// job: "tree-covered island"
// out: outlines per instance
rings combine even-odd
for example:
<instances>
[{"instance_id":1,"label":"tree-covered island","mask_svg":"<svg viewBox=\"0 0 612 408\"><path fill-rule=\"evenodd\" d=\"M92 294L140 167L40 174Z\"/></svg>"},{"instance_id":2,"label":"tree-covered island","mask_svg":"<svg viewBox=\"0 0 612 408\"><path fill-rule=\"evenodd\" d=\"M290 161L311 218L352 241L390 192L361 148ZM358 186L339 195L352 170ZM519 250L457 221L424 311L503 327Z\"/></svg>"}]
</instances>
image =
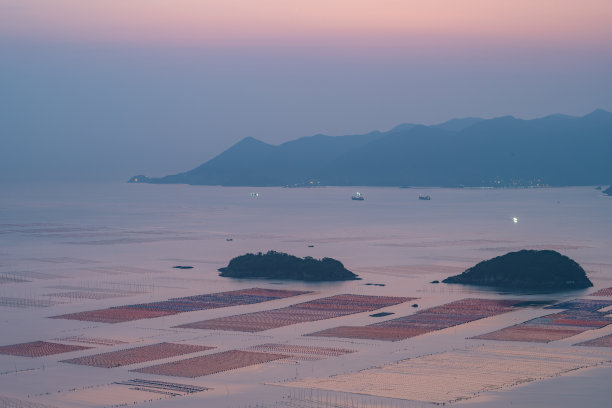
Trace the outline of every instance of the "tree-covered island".
<instances>
[{"instance_id":1,"label":"tree-covered island","mask_svg":"<svg viewBox=\"0 0 612 408\"><path fill-rule=\"evenodd\" d=\"M300 258L289 254L273 251L269 251L264 254L260 252L256 254L249 253L233 258L226 267L220 268L220 276L236 278L255 278L278 279L312 281L339 281L360 279L357 275L346 269L340 261L327 257L319 260L311 257Z\"/></svg>"},{"instance_id":2,"label":"tree-covered island","mask_svg":"<svg viewBox=\"0 0 612 408\"><path fill-rule=\"evenodd\" d=\"M517 252L511 252L479 263L460 274L445 279L443 283L455 283L496 287L507 289L525 289L541 291L549 291L587 288L593 286L582 267L570 258L552 250L522 250Z\"/></svg>"}]
</instances>

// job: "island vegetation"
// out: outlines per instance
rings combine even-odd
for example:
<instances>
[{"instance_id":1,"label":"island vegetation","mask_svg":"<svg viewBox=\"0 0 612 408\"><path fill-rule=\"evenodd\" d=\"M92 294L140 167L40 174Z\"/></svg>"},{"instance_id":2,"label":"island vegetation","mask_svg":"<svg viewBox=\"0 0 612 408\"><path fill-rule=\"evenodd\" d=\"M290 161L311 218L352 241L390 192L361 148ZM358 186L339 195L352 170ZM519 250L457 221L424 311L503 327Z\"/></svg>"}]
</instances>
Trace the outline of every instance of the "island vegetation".
<instances>
[{"instance_id":1,"label":"island vegetation","mask_svg":"<svg viewBox=\"0 0 612 408\"><path fill-rule=\"evenodd\" d=\"M507 289L523 289L547 291L575 289L580 289L593 286L582 267L575 261L555 251L549 250L521 250L483 261L468 269L461 274L447 278L443 282L497 287Z\"/></svg>"},{"instance_id":2,"label":"island vegetation","mask_svg":"<svg viewBox=\"0 0 612 408\"><path fill-rule=\"evenodd\" d=\"M357 275L346 269L340 261L327 257L319 260L311 257L300 258L289 254L273 251L269 251L264 254L260 252L256 254L250 253L233 258L226 267L220 268L220 276L236 278L258 278L315 281L339 281L360 279Z\"/></svg>"}]
</instances>

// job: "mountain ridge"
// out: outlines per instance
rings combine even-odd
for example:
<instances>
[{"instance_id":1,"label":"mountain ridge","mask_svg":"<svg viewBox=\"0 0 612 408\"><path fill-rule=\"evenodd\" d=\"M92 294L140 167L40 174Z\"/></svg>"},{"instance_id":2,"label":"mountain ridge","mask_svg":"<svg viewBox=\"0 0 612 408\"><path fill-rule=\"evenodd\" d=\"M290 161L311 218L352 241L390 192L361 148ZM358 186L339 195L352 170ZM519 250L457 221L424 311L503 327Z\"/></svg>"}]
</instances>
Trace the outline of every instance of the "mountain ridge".
<instances>
[{"instance_id":1,"label":"mountain ridge","mask_svg":"<svg viewBox=\"0 0 612 408\"><path fill-rule=\"evenodd\" d=\"M364 134L339 136L316 135L303 137L277 145L272 145L251 137L246 137L212 159L189 171L158 178L138 177L139 182L158 184L175 184L245 186L301 186L324 185L482 187L526 187L606 184L612 177L612 161L607 153L612 149L612 113L598 109L582 117L557 114L528 120L505 116L490 119L472 118L453 119L436 125L401 124L385 132L375 131Z\"/></svg>"}]
</instances>

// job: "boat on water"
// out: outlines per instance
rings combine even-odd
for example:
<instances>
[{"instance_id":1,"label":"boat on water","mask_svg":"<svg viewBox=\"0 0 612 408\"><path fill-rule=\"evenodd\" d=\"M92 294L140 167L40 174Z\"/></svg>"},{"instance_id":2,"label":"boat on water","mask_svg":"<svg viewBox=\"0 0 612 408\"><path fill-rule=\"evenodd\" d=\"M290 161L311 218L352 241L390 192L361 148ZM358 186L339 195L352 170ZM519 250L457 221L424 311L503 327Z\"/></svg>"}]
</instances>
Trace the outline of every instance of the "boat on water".
<instances>
[{"instance_id":1,"label":"boat on water","mask_svg":"<svg viewBox=\"0 0 612 408\"><path fill-rule=\"evenodd\" d=\"M365 199L363 195L359 192L354 193L351 198L352 200L363 201Z\"/></svg>"},{"instance_id":2,"label":"boat on water","mask_svg":"<svg viewBox=\"0 0 612 408\"><path fill-rule=\"evenodd\" d=\"M419 195L418 198L420 200L431 200L431 197L428 195L422 196L424 195Z\"/></svg>"}]
</instances>

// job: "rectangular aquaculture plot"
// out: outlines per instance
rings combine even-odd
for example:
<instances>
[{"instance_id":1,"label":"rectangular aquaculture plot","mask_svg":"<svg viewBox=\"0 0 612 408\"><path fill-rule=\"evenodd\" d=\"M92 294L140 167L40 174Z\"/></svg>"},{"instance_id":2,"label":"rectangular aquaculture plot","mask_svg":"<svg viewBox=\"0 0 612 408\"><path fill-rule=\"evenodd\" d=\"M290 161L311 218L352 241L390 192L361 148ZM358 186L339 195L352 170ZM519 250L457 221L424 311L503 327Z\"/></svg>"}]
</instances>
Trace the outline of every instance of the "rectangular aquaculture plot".
<instances>
[{"instance_id":1,"label":"rectangular aquaculture plot","mask_svg":"<svg viewBox=\"0 0 612 408\"><path fill-rule=\"evenodd\" d=\"M257 332L304 322L308 322L322 320L379 309L415 299L413 298L358 295L344 294L318 299L311 301L297 304L284 308L245 314L213 319L176 326L180 328L188 328L251 332Z\"/></svg>"},{"instance_id":2,"label":"rectangular aquaculture plot","mask_svg":"<svg viewBox=\"0 0 612 408\"><path fill-rule=\"evenodd\" d=\"M90 349L90 347L71 345L41 341L9 345L0 347L0 354L29 357L40 357L64 353L81 350Z\"/></svg>"},{"instance_id":3,"label":"rectangular aquaculture plot","mask_svg":"<svg viewBox=\"0 0 612 408\"><path fill-rule=\"evenodd\" d=\"M7 408L57 408L56 406L50 405L45 404L31 401L29 398L27 400L8 397L0 395L0 407Z\"/></svg>"},{"instance_id":4,"label":"rectangular aquaculture plot","mask_svg":"<svg viewBox=\"0 0 612 408\"><path fill-rule=\"evenodd\" d=\"M91 387L77 388L55 393L51 396L46 395L45 403L50 399L54 406L87 407L117 407L134 406L172 398L190 395L208 390L208 388L194 385L151 380L131 379L132 380L117 381L110 384ZM171 404L166 402L166 406L180 406L180 403L176 402ZM10 405L16 407L30 407L30 405ZM31 408L38 408L40 405L32 405Z\"/></svg>"},{"instance_id":5,"label":"rectangular aquaculture plot","mask_svg":"<svg viewBox=\"0 0 612 408\"><path fill-rule=\"evenodd\" d=\"M99 300L115 298L120 297L125 297L130 295L122 293L103 292L87 291L72 291L68 292L51 293L46 295L52 297L67 298L71 300L81 300L85 299L94 300Z\"/></svg>"},{"instance_id":6,"label":"rectangular aquaculture plot","mask_svg":"<svg viewBox=\"0 0 612 408\"><path fill-rule=\"evenodd\" d=\"M153 366L131 371L142 373L171 376L193 378L260 364L271 361L282 359L289 356L282 354L266 353L249 351L229 350L231 351L222 352Z\"/></svg>"},{"instance_id":7,"label":"rectangular aquaculture plot","mask_svg":"<svg viewBox=\"0 0 612 408\"><path fill-rule=\"evenodd\" d=\"M473 337L476 339L480 339L506 341L518 341L546 343L567 338L589 330L601 328L606 326L612 323L612 319L607 317L602 313L589 310L597 310L601 308L599 304L589 304L585 306L581 303L564 302L565 305L570 305L571 308L563 312L543 316L512 326L496 331Z\"/></svg>"},{"instance_id":8,"label":"rectangular aquaculture plot","mask_svg":"<svg viewBox=\"0 0 612 408\"><path fill-rule=\"evenodd\" d=\"M568 301L560 303L546 307L546 309L564 309L581 311L596 312L597 310L612 306L612 300L605 300L583 299L573 299Z\"/></svg>"},{"instance_id":9,"label":"rectangular aquaculture plot","mask_svg":"<svg viewBox=\"0 0 612 408\"><path fill-rule=\"evenodd\" d=\"M582 333L586 329L574 327L573 328L563 327L531 325L516 325L493 332L473 337L473 339L493 340L504 341L516 341L540 343L546 343L567 338Z\"/></svg>"},{"instance_id":10,"label":"rectangular aquaculture plot","mask_svg":"<svg viewBox=\"0 0 612 408\"><path fill-rule=\"evenodd\" d=\"M277 354L282 354L290 356L286 359L288 363L292 363L298 360L321 360L330 357L334 357L356 352L356 350L352 350L339 348L334 348L314 346L293 345L287 344L273 344L268 343L249 348L248 351L253 351Z\"/></svg>"},{"instance_id":11,"label":"rectangular aquaculture plot","mask_svg":"<svg viewBox=\"0 0 612 408\"><path fill-rule=\"evenodd\" d=\"M68 314L51 317L55 318L105 323L119 323L129 321L167 316L185 312L220 308L241 305L253 304L310 293L306 291L283 290L256 288L247 289L177 298L156 302L123 306Z\"/></svg>"},{"instance_id":12,"label":"rectangular aquaculture plot","mask_svg":"<svg viewBox=\"0 0 612 408\"><path fill-rule=\"evenodd\" d=\"M307 334L307 336L322 337L348 338L353 339L363 339L387 341L398 341L424 334L431 331L423 328L404 328L384 327L386 328L367 326L341 326L313 333Z\"/></svg>"},{"instance_id":13,"label":"rectangular aquaculture plot","mask_svg":"<svg viewBox=\"0 0 612 408\"><path fill-rule=\"evenodd\" d=\"M108 368L117 367L151 361L209 350L215 347L170 343L160 343L139 347L82 357L62 361L60 362L75 364Z\"/></svg>"},{"instance_id":14,"label":"rectangular aquaculture plot","mask_svg":"<svg viewBox=\"0 0 612 408\"><path fill-rule=\"evenodd\" d=\"M517 300L466 299L457 301L421 311L411 315L365 326L342 326L308 334L308 336L314 336L395 341L406 339L430 332L436 331L511 311Z\"/></svg>"},{"instance_id":15,"label":"rectangular aquaculture plot","mask_svg":"<svg viewBox=\"0 0 612 408\"><path fill-rule=\"evenodd\" d=\"M195 385L175 383L159 381L155 381L139 379L134 379L130 380L112 383L114 384L127 386L135 389L148 391L156 393L167 393L172 396L176 396L196 393L208 390L209 388L197 386Z\"/></svg>"},{"instance_id":16,"label":"rectangular aquaculture plot","mask_svg":"<svg viewBox=\"0 0 612 408\"><path fill-rule=\"evenodd\" d=\"M2 274L4 275L0 275L0 285L2 284L15 283L23 283L32 282L14 274Z\"/></svg>"},{"instance_id":17,"label":"rectangular aquaculture plot","mask_svg":"<svg viewBox=\"0 0 612 408\"><path fill-rule=\"evenodd\" d=\"M63 303L59 301L54 301L47 298L20 298L12 297L0 296L0 307L25 308L23 309L49 307L58 304Z\"/></svg>"},{"instance_id":18,"label":"rectangular aquaculture plot","mask_svg":"<svg viewBox=\"0 0 612 408\"><path fill-rule=\"evenodd\" d=\"M232 316L177 326L181 328L211 329L218 330L250 332L258 332L271 329L300 323L327 319L342 316L349 313L326 313L297 310L279 310L265 311L242 315Z\"/></svg>"},{"instance_id":19,"label":"rectangular aquaculture plot","mask_svg":"<svg viewBox=\"0 0 612 408\"><path fill-rule=\"evenodd\" d=\"M575 344L575 346L601 347L612 347L612 334L605 336L601 337L587 341Z\"/></svg>"},{"instance_id":20,"label":"rectangular aquaculture plot","mask_svg":"<svg viewBox=\"0 0 612 408\"><path fill-rule=\"evenodd\" d=\"M102 338L79 336L70 336L68 337L54 339L54 340L66 342L74 342L86 344L90 344L104 346L113 346L123 344L128 344L128 342L121 340L109 338Z\"/></svg>"},{"instance_id":21,"label":"rectangular aquaculture plot","mask_svg":"<svg viewBox=\"0 0 612 408\"><path fill-rule=\"evenodd\" d=\"M177 314L174 312L161 310L157 311L153 310L145 310L126 307L118 307L113 308L74 313L58 316L53 316L52 318L76 320L103 323L110 323L112 324L136 320L154 318Z\"/></svg>"},{"instance_id":22,"label":"rectangular aquaculture plot","mask_svg":"<svg viewBox=\"0 0 612 408\"><path fill-rule=\"evenodd\" d=\"M599 296L603 297L612 296L612 287L607 287L609 288L605 288L598 291L589 295L590 296Z\"/></svg>"},{"instance_id":23,"label":"rectangular aquaculture plot","mask_svg":"<svg viewBox=\"0 0 612 408\"><path fill-rule=\"evenodd\" d=\"M421 328L434 330L438 330L481 319L505 313L514 309L511 307L519 301L513 300L471 299L472 298L460 300L421 311L411 315L369 325L373 327Z\"/></svg>"}]
</instances>

